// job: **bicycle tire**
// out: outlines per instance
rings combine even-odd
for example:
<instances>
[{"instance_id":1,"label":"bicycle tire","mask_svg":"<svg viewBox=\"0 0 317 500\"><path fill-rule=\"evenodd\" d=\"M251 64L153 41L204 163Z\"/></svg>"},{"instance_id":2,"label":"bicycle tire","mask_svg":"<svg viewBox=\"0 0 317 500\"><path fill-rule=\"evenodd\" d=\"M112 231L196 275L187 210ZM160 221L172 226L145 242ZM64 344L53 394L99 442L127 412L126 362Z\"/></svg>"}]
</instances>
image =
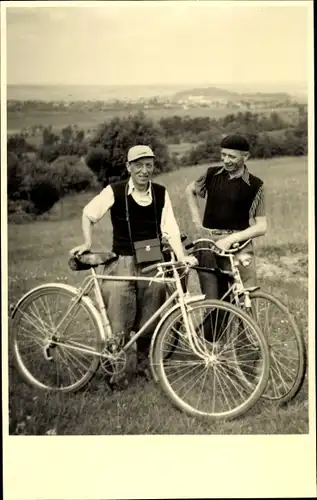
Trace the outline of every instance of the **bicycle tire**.
<instances>
[{"instance_id":1,"label":"bicycle tire","mask_svg":"<svg viewBox=\"0 0 317 500\"><path fill-rule=\"evenodd\" d=\"M267 384L269 373L269 353L267 343L263 334L258 326L249 315L240 309L224 301L206 299L191 304L187 309L187 314L192 315L194 310L208 308L225 311L240 321L244 321L253 334L257 338L262 356L261 373L258 380L255 384L253 389L245 401L236 405L233 409L216 412L214 408L211 412L194 407L192 403L185 400L185 396L181 397L177 394L167 373L168 363L174 363L176 367L180 366L181 360L167 360L164 356L164 342L174 324L179 323L182 318L182 314L180 309L174 310L162 325L157 337L153 354L153 362L155 365L155 370L162 389L165 394L174 405L182 411L194 417L214 419L230 419L239 417L250 409L260 398ZM240 370L232 369L232 358L229 354L231 348L222 350L223 356L223 364L229 363L228 373L235 381L236 386L232 383L233 388L237 389L237 379ZM215 367L214 372L212 388L212 399L209 394L203 404L209 404L209 400L213 399L213 405L215 408L215 398L217 392L215 388L216 373L217 369ZM218 378L224 377L224 368L222 366L218 368ZM211 343L200 337L200 341L205 343L210 350ZM188 342L188 338L180 336L181 341L178 346L183 343ZM191 363L192 367L194 362L185 360L185 364ZM197 365L203 365L203 361L197 361ZM233 342L228 336L228 343ZM206 387L210 392L210 384ZM225 395L221 402L225 401L226 397ZM239 385L239 391L243 391ZM225 385L229 384L228 379ZM195 370L191 367L190 371Z\"/></svg>"},{"instance_id":2,"label":"bicycle tire","mask_svg":"<svg viewBox=\"0 0 317 500\"><path fill-rule=\"evenodd\" d=\"M87 341L85 345L77 342L77 346L91 350L92 354L87 354L89 358L86 367L83 353L72 348L76 343L74 336L68 338L68 344L57 343L47 348L47 334L54 326L53 322L54 318L53 311L49 311L49 299L56 298L55 313L60 314L59 307L63 299L69 304L77 296L76 289L72 290L67 285L59 284L50 284L35 289L21 299L12 319L12 330L11 345L14 365L22 378L27 384L42 390L50 391L75 392L88 384L98 370L100 359L97 354L101 351L103 343L97 314L90 305L87 298L83 297L75 308L83 311L83 315L76 318L76 335L79 335L79 326L84 327L84 332ZM31 368L27 366L28 354L23 352L22 347L23 338L29 333L28 345L34 344L39 350L38 356L32 353ZM78 356L77 361L81 368L77 368L84 371L75 382L70 379L75 376L74 367L70 364L74 363L76 352ZM66 375L59 371L58 361L70 365L65 367L69 374L70 382L66 384ZM23 322L28 319L32 329L28 330ZM45 319L40 318L39 313L44 306ZM44 351L53 359L48 360L45 358ZM91 325L92 329L87 332L85 328ZM92 345L88 342L90 332ZM67 327L73 322L77 312ZM50 383L44 381L45 375Z\"/></svg>"},{"instance_id":3,"label":"bicycle tire","mask_svg":"<svg viewBox=\"0 0 317 500\"><path fill-rule=\"evenodd\" d=\"M257 322L259 322L259 314L254 303L258 299L274 305L283 314L283 319L277 319L278 325L289 325L289 331L295 340L296 347L289 347L290 355L293 354L296 348L298 355L298 360L296 368L293 368L293 373L295 369L295 374L290 386L283 394L275 392L275 396L270 393L270 388L274 387L274 373L280 377L283 373L282 368L282 360L278 361L274 353L274 345L270 340L270 332L263 331L262 325L259 324L267 340L270 352L271 361L270 366L270 372L267 389L262 396L264 398L277 401L282 405L287 403L294 399L301 389L305 379L307 368L307 354L305 341L304 337L295 320L286 305L281 302L278 298L269 293L259 290L250 293L252 317ZM284 368L284 373L289 375L292 370L288 368ZM285 388L286 381L283 379L281 386ZM282 339L283 342L290 342L287 338ZM282 358L286 357L283 353ZM293 357L289 356L289 360Z\"/></svg>"}]
</instances>

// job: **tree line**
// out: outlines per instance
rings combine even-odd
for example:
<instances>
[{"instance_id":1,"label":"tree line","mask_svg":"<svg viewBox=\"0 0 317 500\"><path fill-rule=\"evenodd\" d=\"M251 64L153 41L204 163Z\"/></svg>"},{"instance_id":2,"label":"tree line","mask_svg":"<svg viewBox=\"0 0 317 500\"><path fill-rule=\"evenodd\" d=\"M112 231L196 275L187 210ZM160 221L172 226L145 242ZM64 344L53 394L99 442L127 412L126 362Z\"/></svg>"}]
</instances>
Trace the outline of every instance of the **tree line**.
<instances>
[{"instance_id":1,"label":"tree line","mask_svg":"<svg viewBox=\"0 0 317 500\"><path fill-rule=\"evenodd\" d=\"M303 107L298 110L297 119L290 123L273 111L268 117L249 112L230 114L223 118L213 119L206 117L197 118L174 116L156 122L142 112L123 117L116 117L99 125L91 137L76 126L67 126L57 133L51 125L41 129L41 142L35 146L25 134L17 134L7 138L8 200L9 217L16 220L25 216L31 218L50 210L58 200L70 193L102 188L114 180L124 179L128 175L125 167L127 150L132 146L138 143L148 144L156 153L155 173L166 172L184 166L219 161L220 155L219 145L222 137L228 133L238 132L247 136L251 144L252 158L268 158L287 155L298 156L307 154L308 141L307 110ZM170 155L168 145L184 141L192 143L192 147L183 153Z\"/></svg>"}]
</instances>

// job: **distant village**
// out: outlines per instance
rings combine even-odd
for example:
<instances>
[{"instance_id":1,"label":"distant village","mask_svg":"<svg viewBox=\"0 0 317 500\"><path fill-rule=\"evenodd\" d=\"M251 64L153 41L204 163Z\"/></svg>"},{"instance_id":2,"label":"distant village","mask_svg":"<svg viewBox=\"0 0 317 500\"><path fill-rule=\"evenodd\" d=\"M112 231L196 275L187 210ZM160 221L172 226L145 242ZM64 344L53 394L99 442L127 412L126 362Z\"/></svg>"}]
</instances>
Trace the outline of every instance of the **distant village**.
<instances>
[{"instance_id":1,"label":"distant village","mask_svg":"<svg viewBox=\"0 0 317 500\"><path fill-rule=\"evenodd\" d=\"M188 93L187 95L168 97L162 97L158 96L149 98L125 99L91 100L82 101L74 100L43 101L39 100L8 100L7 105L8 111L25 111L30 110L49 111L84 110L88 112L126 109L131 110L170 109L180 109L185 110L193 108L216 108L245 109L260 110L258 109L282 108L287 106L296 105L296 99L284 93L278 94L258 94L247 95L222 97L193 94Z\"/></svg>"}]
</instances>

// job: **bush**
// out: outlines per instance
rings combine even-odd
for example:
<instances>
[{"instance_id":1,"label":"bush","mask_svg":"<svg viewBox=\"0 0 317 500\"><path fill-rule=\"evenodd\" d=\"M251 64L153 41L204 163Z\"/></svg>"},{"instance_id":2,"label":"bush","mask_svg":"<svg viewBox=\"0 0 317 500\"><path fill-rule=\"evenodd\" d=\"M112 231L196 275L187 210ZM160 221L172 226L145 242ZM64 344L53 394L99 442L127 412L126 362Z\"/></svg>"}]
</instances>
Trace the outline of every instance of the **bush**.
<instances>
[{"instance_id":1,"label":"bush","mask_svg":"<svg viewBox=\"0 0 317 500\"><path fill-rule=\"evenodd\" d=\"M184 154L180 161L181 164L186 165L192 165L210 162L219 161L220 159L220 145L219 147L220 140L209 138L207 141L199 144L195 147L190 149L187 153Z\"/></svg>"},{"instance_id":2,"label":"bush","mask_svg":"<svg viewBox=\"0 0 317 500\"><path fill-rule=\"evenodd\" d=\"M96 176L99 182L103 184L103 185L107 185L109 180L110 175L107 175L107 164L110 160L110 156L108 152L104 148L100 147L95 147L90 149L85 159L86 164ZM120 180L121 173L117 176Z\"/></svg>"},{"instance_id":3,"label":"bush","mask_svg":"<svg viewBox=\"0 0 317 500\"><path fill-rule=\"evenodd\" d=\"M87 144L84 142L59 142L59 143L48 145L42 145L39 149L39 158L44 161L48 163L53 163L57 158L67 156L76 156L79 158L87 153Z\"/></svg>"},{"instance_id":4,"label":"bush","mask_svg":"<svg viewBox=\"0 0 317 500\"><path fill-rule=\"evenodd\" d=\"M27 142L23 134L17 134L15 135L9 136L7 140L7 152L9 153L13 153L17 156L19 156L27 152L33 152L37 151L35 147Z\"/></svg>"},{"instance_id":5,"label":"bush","mask_svg":"<svg viewBox=\"0 0 317 500\"><path fill-rule=\"evenodd\" d=\"M31 180L33 181L30 187L29 195L29 199L33 206L31 210L35 215L39 215L44 213L51 209L55 204L61 198L61 194L58 189L53 183L52 179L46 178L45 174L41 175Z\"/></svg>"},{"instance_id":6,"label":"bush","mask_svg":"<svg viewBox=\"0 0 317 500\"><path fill-rule=\"evenodd\" d=\"M55 145L42 145L39 149L39 159L40 159L48 163L51 163L57 159L59 155L58 147Z\"/></svg>"},{"instance_id":7,"label":"bush","mask_svg":"<svg viewBox=\"0 0 317 500\"><path fill-rule=\"evenodd\" d=\"M81 160L76 156L61 156L50 165L51 177L58 188L61 196L65 196L67 193L84 191L88 189L95 188L97 185L97 179L91 169Z\"/></svg>"},{"instance_id":8,"label":"bush","mask_svg":"<svg viewBox=\"0 0 317 500\"><path fill-rule=\"evenodd\" d=\"M23 214L31 214L40 215L50 210L59 199L69 193L82 191L96 187L96 178L90 169L76 157L60 157L55 162L50 165L38 159L31 159L25 155L18 159L11 153L8 162L8 209L10 213Z\"/></svg>"},{"instance_id":9,"label":"bush","mask_svg":"<svg viewBox=\"0 0 317 500\"><path fill-rule=\"evenodd\" d=\"M54 181L50 167L45 162L38 160L33 160L25 156L19 160L17 172L20 181L18 191L13 199L28 202L23 205L24 211L36 214L37 215L44 213L50 209L61 197L59 188Z\"/></svg>"},{"instance_id":10,"label":"bush","mask_svg":"<svg viewBox=\"0 0 317 500\"><path fill-rule=\"evenodd\" d=\"M239 132L247 138L250 144L251 154L253 158L270 158L280 156L300 156L307 155L308 146L307 139L307 129L305 129L305 121L299 123L297 127L284 130L280 132L274 131L256 134L245 127L241 127ZM220 160L220 139L219 135L207 138L204 142L193 148L182 157L181 164L188 165L218 161Z\"/></svg>"},{"instance_id":11,"label":"bush","mask_svg":"<svg viewBox=\"0 0 317 500\"><path fill-rule=\"evenodd\" d=\"M19 160L17 155L9 151L8 150L7 157L7 191L9 199L17 199L19 196L19 190L22 179L21 178L19 168Z\"/></svg>"},{"instance_id":12,"label":"bush","mask_svg":"<svg viewBox=\"0 0 317 500\"><path fill-rule=\"evenodd\" d=\"M53 164L49 165L39 160L33 161L26 157L24 157L17 163L15 185L11 180L11 187L14 184L14 189L8 190L8 211L9 221L15 223L29 222L38 216L47 212L64 196L69 193L78 192L97 187L97 182L96 178L90 169L76 157L61 157ZM11 178L14 178L14 172L11 168Z\"/></svg>"},{"instance_id":13,"label":"bush","mask_svg":"<svg viewBox=\"0 0 317 500\"><path fill-rule=\"evenodd\" d=\"M115 178L122 179L128 176L126 169L126 162L128 149L137 144L144 144L150 146L153 150L156 156L155 161L155 174L170 170L172 166L161 128L157 125L142 112L136 114L121 118L116 117L100 126L95 135L91 140L91 147L95 149L87 155L86 162L96 175L98 179L104 186L108 184L110 178Z\"/></svg>"}]
</instances>

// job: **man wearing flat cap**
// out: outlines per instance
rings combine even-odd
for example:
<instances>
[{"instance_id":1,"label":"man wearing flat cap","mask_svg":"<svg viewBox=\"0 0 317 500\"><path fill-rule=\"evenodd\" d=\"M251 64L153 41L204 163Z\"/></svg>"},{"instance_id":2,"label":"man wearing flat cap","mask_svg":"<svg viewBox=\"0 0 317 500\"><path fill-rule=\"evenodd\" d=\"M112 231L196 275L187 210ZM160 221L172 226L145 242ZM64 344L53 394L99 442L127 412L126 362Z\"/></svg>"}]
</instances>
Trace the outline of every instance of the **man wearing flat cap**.
<instances>
[{"instance_id":1,"label":"man wearing flat cap","mask_svg":"<svg viewBox=\"0 0 317 500\"><path fill-rule=\"evenodd\" d=\"M230 134L221 141L221 165L208 168L203 175L187 187L186 191L189 207L193 222L201 237L206 237L214 240L219 248L226 250L236 243L240 243L264 235L267 230L267 223L264 206L264 190L263 181L249 172L246 166L246 162L249 157L249 144L245 137L238 134ZM209 298L221 298L227 289L227 280L210 273L206 273L199 271L199 278L202 291ZM245 287L254 286L256 282L256 277L253 246L252 242L243 250L250 255L251 262L248 267L240 266L241 277ZM224 268L228 267L228 259L219 257L210 251L202 251L197 254L200 267L213 268L217 267ZM203 220L201 220L197 201L197 197L206 199Z\"/></svg>"},{"instance_id":2,"label":"man wearing flat cap","mask_svg":"<svg viewBox=\"0 0 317 500\"><path fill-rule=\"evenodd\" d=\"M143 268L149 265L149 261L141 262L137 255L137 243L142 250L142 242L147 242L144 247L143 256L151 247L150 241L156 240L160 241L163 235L169 242L178 260L192 262L194 258L185 255L180 236L179 228L175 219L169 195L165 187L151 181L154 169L154 152L146 145L137 145L130 148L128 152L126 167L130 175L128 180L111 183L87 204L83 211L82 226L85 243L71 250L72 255L79 255L86 251L90 250L92 243L92 229L94 224L99 221L110 211L113 233L112 250L118 257L106 270L107 274L114 276L139 276ZM124 334L127 341L131 330L138 331L162 304L165 299L165 286L159 283L140 281L129 282L125 281L104 281L103 288L103 294L107 308L107 312L113 333ZM152 323L150 329L137 340L137 350L139 365L142 371L146 366L151 337L156 325Z\"/></svg>"}]
</instances>

